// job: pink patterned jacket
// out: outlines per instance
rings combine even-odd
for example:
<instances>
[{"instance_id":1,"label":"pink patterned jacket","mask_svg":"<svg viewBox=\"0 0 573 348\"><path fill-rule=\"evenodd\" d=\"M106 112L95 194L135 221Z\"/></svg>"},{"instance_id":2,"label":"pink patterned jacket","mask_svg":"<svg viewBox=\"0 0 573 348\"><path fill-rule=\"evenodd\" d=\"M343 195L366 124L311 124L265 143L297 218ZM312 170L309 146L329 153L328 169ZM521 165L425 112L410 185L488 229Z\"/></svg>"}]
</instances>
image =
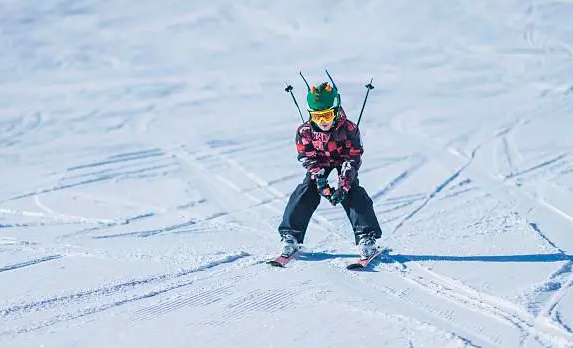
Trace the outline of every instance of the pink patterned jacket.
<instances>
[{"instance_id":1,"label":"pink patterned jacket","mask_svg":"<svg viewBox=\"0 0 573 348\"><path fill-rule=\"evenodd\" d=\"M320 130L312 125L310 120L304 123L298 127L296 137L296 146L298 153L297 158L313 177L322 169L336 168L340 168L340 172L338 186L349 191L353 181L356 177L361 164L361 156L363 152L359 129L356 124L347 119L345 112L341 106L339 118L332 129L326 132Z\"/></svg>"}]
</instances>

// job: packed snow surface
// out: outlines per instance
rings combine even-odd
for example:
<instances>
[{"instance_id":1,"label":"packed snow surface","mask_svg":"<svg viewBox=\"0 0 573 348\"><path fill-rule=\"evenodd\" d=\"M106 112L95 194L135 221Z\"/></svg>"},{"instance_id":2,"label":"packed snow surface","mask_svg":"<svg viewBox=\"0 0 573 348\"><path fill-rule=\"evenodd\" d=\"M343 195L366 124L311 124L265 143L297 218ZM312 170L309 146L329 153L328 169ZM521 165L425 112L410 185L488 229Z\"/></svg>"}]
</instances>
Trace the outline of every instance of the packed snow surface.
<instances>
[{"instance_id":1,"label":"packed snow surface","mask_svg":"<svg viewBox=\"0 0 573 348\"><path fill-rule=\"evenodd\" d=\"M557 348L573 346L573 2L569 0L327 1L44 0L0 0L0 346L9 348L112 347L437 347ZM349 119L357 121L369 79L375 79L360 125L365 152L358 177L371 197L384 234L378 244L392 249L390 258L376 260L367 271L349 271L344 267L357 257L352 230L344 211L323 200L309 226L304 254L283 269L264 264L282 248L277 230L287 199L306 173L296 159L294 136L301 119L284 84L292 84L304 114L306 87L298 75L301 70L313 85L326 80L325 68L335 77Z\"/></svg>"}]
</instances>

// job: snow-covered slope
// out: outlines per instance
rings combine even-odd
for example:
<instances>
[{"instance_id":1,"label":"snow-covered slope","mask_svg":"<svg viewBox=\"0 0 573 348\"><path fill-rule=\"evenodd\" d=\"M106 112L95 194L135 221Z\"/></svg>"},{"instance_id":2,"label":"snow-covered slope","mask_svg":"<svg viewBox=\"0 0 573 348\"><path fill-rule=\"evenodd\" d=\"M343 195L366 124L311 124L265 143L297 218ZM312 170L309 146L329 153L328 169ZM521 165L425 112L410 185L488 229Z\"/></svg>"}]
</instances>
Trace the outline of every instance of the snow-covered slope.
<instances>
[{"instance_id":1,"label":"snow-covered slope","mask_svg":"<svg viewBox=\"0 0 573 348\"><path fill-rule=\"evenodd\" d=\"M275 2L269 1L211 2L188 1L0 0L0 347L474 347L573 347L573 205L573 118L573 1L349 1ZM284 90L286 81L303 103L306 88L297 74L301 69L313 84L325 80L324 67L334 75L350 119L357 120L368 80L373 76L375 88L370 95L361 126L365 151L359 181L370 194L384 232L380 244L392 248L395 262L376 261L369 272L350 272L343 267L356 256L351 229L343 210L322 202L309 227L305 254L282 270L263 264L281 248L276 229L290 193L304 176L292 141L301 118Z\"/></svg>"}]
</instances>

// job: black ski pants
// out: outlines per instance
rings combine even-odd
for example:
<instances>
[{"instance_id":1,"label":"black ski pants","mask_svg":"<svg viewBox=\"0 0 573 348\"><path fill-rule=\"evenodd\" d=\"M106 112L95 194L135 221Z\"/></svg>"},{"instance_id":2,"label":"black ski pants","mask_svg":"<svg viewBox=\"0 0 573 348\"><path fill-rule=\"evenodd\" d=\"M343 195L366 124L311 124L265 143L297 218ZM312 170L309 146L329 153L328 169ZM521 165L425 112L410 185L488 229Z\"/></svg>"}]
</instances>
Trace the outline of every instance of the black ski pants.
<instances>
[{"instance_id":1,"label":"black ski pants","mask_svg":"<svg viewBox=\"0 0 573 348\"><path fill-rule=\"evenodd\" d=\"M317 188L316 181L311 178L311 174L308 172L302 183L298 185L292 193L290 197L284 212L282 221L278 228L281 235L287 232L291 234L297 239L298 243L303 243L308 225L313 214L319 205L321 197ZM363 187L359 185L357 176L352 184L347 197L341 204L345 211L353 228L355 239L357 245L361 235L366 234L372 234L377 238L381 238L381 229L373 208L373 202ZM325 173L326 177L335 168L331 168ZM336 168L339 173L341 168Z\"/></svg>"}]
</instances>

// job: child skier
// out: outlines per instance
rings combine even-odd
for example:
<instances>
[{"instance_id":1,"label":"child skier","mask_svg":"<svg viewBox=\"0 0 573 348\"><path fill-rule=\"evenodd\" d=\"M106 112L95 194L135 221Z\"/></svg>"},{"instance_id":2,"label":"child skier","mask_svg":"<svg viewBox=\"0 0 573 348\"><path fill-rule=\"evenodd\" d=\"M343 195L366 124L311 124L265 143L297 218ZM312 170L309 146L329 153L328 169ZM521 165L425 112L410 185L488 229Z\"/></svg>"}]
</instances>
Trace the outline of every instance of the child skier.
<instances>
[{"instance_id":1,"label":"child skier","mask_svg":"<svg viewBox=\"0 0 573 348\"><path fill-rule=\"evenodd\" d=\"M381 237L381 230L373 208L373 203L364 188L359 185L357 174L360 167L363 149L358 126L349 120L340 104L340 96L336 88L325 82L316 87L309 88L307 101L310 119L298 127L296 137L297 157L307 171L304 181L297 186L291 195L284 212L282 221L278 228L283 242L283 248L281 256L288 257L297 252L303 242L310 219L320 202L321 196L327 199L334 205L341 203L353 228L361 259L366 259L376 252L376 239ZM329 186L327 177L336 168L338 175L338 181L335 189Z\"/></svg>"}]
</instances>

